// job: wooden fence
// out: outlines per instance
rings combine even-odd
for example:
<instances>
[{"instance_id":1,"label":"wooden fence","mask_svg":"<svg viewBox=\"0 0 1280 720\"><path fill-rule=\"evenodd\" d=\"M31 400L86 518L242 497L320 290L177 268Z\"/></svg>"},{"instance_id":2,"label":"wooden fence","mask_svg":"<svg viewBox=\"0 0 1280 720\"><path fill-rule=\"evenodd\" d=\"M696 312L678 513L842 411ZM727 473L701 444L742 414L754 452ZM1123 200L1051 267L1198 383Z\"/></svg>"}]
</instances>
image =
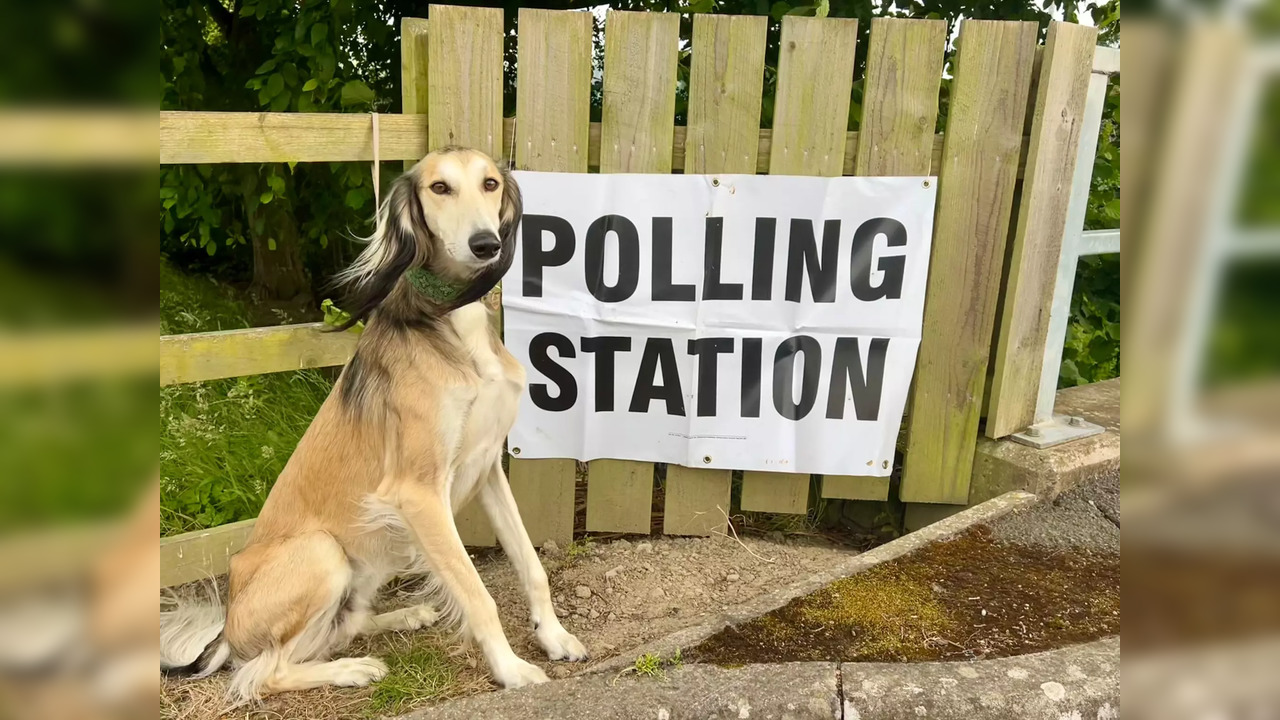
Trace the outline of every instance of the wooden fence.
<instances>
[{"instance_id":1,"label":"wooden fence","mask_svg":"<svg viewBox=\"0 0 1280 720\"><path fill-rule=\"evenodd\" d=\"M459 143L513 159L519 169L566 172L745 173L939 176L936 222L921 348L905 428L902 501L965 504L996 337L1001 341L990 404L1006 435L1033 411L1048 305L1096 41L1093 28L1054 22L1041 52L1035 23L965 20L960 28L945 134L935 135L947 32L942 20L874 19L871 27L859 132L847 131L859 24L855 20L788 16L783 20L772 130L760 129L767 18L697 14L693 26L687 127L673 125L680 23L674 14L609 11L606 22L602 123L589 122L592 73L592 17L585 12L519 10L516 118L502 118L503 11L431 5L430 20L406 18L402 26L403 114L380 117L380 158L415 161L433 147ZM364 115L161 112L160 163L370 161L373 157L371 119ZM162 385L344 363L356 345L354 335L321 334L313 324L161 338ZM601 459L588 464L585 525L589 531L649 533L655 485L652 463ZM510 460L510 482L534 543L572 539L577 485L574 460ZM730 503L731 471L673 466L666 469L663 532L702 536L725 530ZM247 536L251 521L162 540L165 585L220 572ZM742 510L804 514L809 504L810 475L746 472L742 484ZM863 476L823 476L822 497L887 500L889 478ZM494 535L475 503L459 512L459 528L470 545L492 545ZM997 310L1003 294L1005 307L997 336Z\"/></svg>"}]
</instances>

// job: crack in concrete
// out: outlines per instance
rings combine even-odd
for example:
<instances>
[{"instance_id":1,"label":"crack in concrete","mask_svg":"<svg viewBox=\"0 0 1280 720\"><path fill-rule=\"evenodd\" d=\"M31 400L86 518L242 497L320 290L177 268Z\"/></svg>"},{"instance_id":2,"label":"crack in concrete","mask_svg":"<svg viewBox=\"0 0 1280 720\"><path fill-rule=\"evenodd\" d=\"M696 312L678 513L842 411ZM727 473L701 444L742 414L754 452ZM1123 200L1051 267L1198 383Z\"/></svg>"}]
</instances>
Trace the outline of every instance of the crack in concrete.
<instances>
[{"instance_id":1,"label":"crack in concrete","mask_svg":"<svg viewBox=\"0 0 1280 720\"><path fill-rule=\"evenodd\" d=\"M836 686L838 714L839 720L845 720L845 708L843 686L843 663L836 663Z\"/></svg>"}]
</instances>

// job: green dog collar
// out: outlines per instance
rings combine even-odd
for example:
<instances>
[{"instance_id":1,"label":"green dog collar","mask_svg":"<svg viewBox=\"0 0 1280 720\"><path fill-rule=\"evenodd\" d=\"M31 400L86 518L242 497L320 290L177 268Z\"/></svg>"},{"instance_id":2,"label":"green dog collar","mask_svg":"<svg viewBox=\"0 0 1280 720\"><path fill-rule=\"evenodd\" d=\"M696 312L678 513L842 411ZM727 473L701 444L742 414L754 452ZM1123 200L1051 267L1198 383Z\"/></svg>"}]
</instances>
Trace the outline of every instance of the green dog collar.
<instances>
[{"instance_id":1,"label":"green dog collar","mask_svg":"<svg viewBox=\"0 0 1280 720\"><path fill-rule=\"evenodd\" d=\"M416 267L407 271L406 276L409 282L419 293L438 304L447 304L456 300L463 292L465 285L451 282L444 279L424 268Z\"/></svg>"}]
</instances>

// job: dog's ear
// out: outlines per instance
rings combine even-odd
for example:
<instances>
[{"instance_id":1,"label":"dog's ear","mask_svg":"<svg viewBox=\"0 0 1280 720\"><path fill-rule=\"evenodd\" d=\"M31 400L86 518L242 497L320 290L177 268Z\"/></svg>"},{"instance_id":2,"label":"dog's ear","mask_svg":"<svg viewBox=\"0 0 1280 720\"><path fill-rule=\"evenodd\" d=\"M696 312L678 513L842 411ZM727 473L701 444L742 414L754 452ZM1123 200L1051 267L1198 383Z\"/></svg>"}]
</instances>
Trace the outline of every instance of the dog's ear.
<instances>
[{"instance_id":1,"label":"dog's ear","mask_svg":"<svg viewBox=\"0 0 1280 720\"><path fill-rule=\"evenodd\" d=\"M393 182L375 217L375 230L366 247L351 265L335 277L335 284L345 288L344 308L351 317L339 329L345 329L366 318L387 296L410 267L427 262L431 249L430 233L418 192L418 174L410 169Z\"/></svg>"},{"instance_id":2,"label":"dog's ear","mask_svg":"<svg viewBox=\"0 0 1280 720\"><path fill-rule=\"evenodd\" d=\"M502 244L502 253L509 253L514 250L515 236L523 215L523 208L522 193L509 168L500 168L504 186L500 212L500 224L499 233Z\"/></svg>"}]
</instances>

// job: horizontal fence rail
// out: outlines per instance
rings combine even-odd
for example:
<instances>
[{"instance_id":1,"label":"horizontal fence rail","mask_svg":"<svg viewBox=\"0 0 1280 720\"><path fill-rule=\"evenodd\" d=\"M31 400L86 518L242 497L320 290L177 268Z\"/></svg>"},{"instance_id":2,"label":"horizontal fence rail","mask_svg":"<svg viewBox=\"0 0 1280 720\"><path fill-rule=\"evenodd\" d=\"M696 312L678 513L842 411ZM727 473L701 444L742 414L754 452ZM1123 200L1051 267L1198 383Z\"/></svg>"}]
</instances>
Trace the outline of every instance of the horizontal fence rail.
<instances>
[{"instance_id":1,"label":"horizontal fence rail","mask_svg":"<svg viewBox=\"0 0 1280 720\"><path fill-rule=\"evenodd\" d=\"M160 116L160 164L303 162L367 162L373 160L371 118L368 114L340 113L280 113L161 111ZM430 145L426 114L379 114L380 160L416 161L426 154ZM769 173L774 131L766 128L757 130L756 173ZM597 171L601 165L602 122L591 122L588 128L587 168ZM684 169L688 131L687 126L673 126L671 167ZM847 130L841 174L853 176L859 147L859 132ZM504 118L502 148L510 148L517 125L517 118ZM931 149L932 164L936 166L942 156L943 134L936 134ZM1025 140L1020 165L1025 163Z\"/></svg>"},{"instance_id":2,"label":"horizontal fence rail","mask_svg":"<svg viewBox=\"0 0 1280 720\"><path fill-rule=\"evenodd\" d=\"M160 337L160 386L258 374L344 365L354 352L358 339L356 332L332 332L322 323L303 324L200 333Z\"/></svg>"}]
</instances>

